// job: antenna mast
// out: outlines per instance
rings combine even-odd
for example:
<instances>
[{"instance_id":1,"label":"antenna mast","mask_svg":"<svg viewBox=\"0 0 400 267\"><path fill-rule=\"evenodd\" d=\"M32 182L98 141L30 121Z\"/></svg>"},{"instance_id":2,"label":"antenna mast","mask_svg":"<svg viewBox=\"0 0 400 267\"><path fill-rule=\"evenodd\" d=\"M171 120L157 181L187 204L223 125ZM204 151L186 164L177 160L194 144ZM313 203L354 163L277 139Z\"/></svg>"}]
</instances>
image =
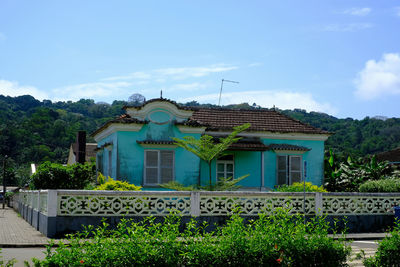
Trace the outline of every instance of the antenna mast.
<instances>
[{"instance_id":1,"label":"antenna mast","mask_svg":"<svg viewBox=\"0 0 400 267\"><path fill-rule=\"evenodd\" d=\"M228 80L222 79L221 84L220 92L219 97L218 106L220 106L221 98L222 91L223 87L223 83L226 82L234 83L239 84L239 82L235 81Z\"/></svg>"}]
</instances>

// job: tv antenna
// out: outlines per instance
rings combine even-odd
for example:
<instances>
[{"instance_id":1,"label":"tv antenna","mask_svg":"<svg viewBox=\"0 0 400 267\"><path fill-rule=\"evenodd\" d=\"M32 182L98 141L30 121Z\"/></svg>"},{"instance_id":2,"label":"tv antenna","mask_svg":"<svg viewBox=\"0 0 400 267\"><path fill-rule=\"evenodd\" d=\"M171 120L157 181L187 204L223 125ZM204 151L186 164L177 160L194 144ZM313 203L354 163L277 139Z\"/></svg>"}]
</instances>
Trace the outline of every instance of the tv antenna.
<instances>
[{"instance_id":1,"label":"tv antenna","mask_svg":"<svg viewBox=\"0 0 400 267\"><path fill-rule=\"evenodd\" d=\"M222 79L221 84L220 92L219 97L218 106L220 106L221 98L222 91L224 82L227 82L239 84L239 82L235 81L228 80L224 79Z\"/></svg>"}]
</instances>

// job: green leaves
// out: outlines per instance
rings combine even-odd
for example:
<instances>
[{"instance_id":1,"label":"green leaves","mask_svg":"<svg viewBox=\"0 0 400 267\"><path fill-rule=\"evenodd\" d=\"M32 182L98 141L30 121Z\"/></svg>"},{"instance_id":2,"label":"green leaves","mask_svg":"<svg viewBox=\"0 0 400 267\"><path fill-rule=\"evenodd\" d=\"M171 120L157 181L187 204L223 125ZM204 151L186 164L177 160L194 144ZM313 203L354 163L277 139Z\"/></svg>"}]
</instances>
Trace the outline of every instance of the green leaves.
<instances>
[{"instance_id":1,"label":"green leaves","mask_svg":"<svg viewBox=\"0 0 400 267\"><path fill-rule=\"evenodd\" d=\"M96 228L90 226L83 232L71 235L67 239L68 245L61 243L55 248L48 247L46 258L42 260L35 260L35 266L346 266L346 259L350 252L350 248L343 239L335 239L329 235L329 226L323 217L311 219L305 224L302 216L290 215L287 210L279 209L271 217L261 213L255 220L247 222L237 213L233 214L223 226L216 226L215 231L210 231L208 223L193 218L187 223L183 222L181 216L171 215L165 218L162 222L154 217L145 217L142 221L122 219L118 225L113 229L105 222Z\"/></svg>"},{"instance_id":2,"label":"green leaves","mask_svg":"<svg viewBox=\"0 0 400 267\"><path fill-rule=\"evenodd\" d=\"M242 125L234 127L232 133L225 138L220 138L218 142L214 142L214 138L212 136L206 135L201 136L199 140L191 136L186 136L182 139L172 137L175 142L175 144L194 154L207 163L209 167L209 189L213 190L212 180L211 173L211 162L215 159L222 155L232 144L240 140L240 137L236 137L240 132L244 131L250 127L250 122Z\"/></svg>"},{"instance_id":3,"label":"green leaves","mask_svg":"<svg viewBox=\"0 0 400 267\"><path fill-rule=\"evenodd\" d=\"M30 185L30 189L82 189L90 183L95 182L95 178L96 172L94 163L89 163L81 164L77 163L72 165L64 166L62 164L46 162L38 166L36 173L32 175Z\"/></svg>"}]
</instances>

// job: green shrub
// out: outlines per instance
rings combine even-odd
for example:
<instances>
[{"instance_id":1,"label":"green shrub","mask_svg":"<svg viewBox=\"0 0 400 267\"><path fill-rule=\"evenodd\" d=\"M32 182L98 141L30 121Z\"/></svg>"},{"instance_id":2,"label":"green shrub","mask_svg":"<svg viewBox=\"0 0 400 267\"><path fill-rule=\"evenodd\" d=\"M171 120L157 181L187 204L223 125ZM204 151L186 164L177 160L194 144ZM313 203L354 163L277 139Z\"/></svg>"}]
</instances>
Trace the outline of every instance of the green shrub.
<instances>
[{"instance_id":1,"label":"green shrub","mask_svg":"<svg viewBox=\"0 0 400 267\"><path fill-rule=\"evenodd\" d=\"M61 164L48 162L44 162L43 164L39 165L36 172L31 176L30 187L32 189L82 189L89 184L95 182L95 176L96 172L94 163L76 164L64 166Z\"/></svg>"},{"instance_id":2,"label":"green shrub","mask_svg":"<svg viewBox=\"0 0 400 267\"><path fill-rule=\"evenodd\" d=\"M400 192L400 179L381 179L383 180L368 181L360 185L359 190L361 192Z\"/></svg>"},{"instance_id":3,"label":"green shrub","mask_svg":"<svg viewBox=\"0 0 400 267\"><path fill-rule=\"evenodd\" d=\"M72 235L68 238L67 244L59 243L57 248L48 247L45 259L41 261L34 260L36 266L328 266L346 266L346 260L350 253L350 248L343 239L336 240L328 235L328 225L323 218L317 218L304 224L302 216L290 216L285 210L279 210L274 216L260 215L259 219L246 224L238 214L233 215L228 221L226 225L218 228L213 232L206 232L207 222L200 224L194 219L187 223L184 230L180 232L181 217L172 215L166 217L164 223L157 223L154 217L146 217L143 221L138 222L122 219L116 229L110 230L107 223L97 228L90 226L83 232Z\"/></svg>"},{"instance_id":4,"label":"green shrub","mask_svg":"<svg viewBox=\"0 0 400 267\"><path fill-rule=\"evenodd\" d=\"M110 177L108 177L107 181L94 188L94 190L103 190L122 191L139 191L141 190L141 186L136 186L133 184L129 184L128 182L124 181L114 180Z\"/></svg>"},{"instance_id":5,"label":"green shrub","mask_svg":"<svg viewBox=\"0 0 400 267\"><path fill-rule=\"evenodd\" d=\"M364 259L364 265L368 267L377 266L375 267L390 266L400 266L400 228L398 224L394 230L381 241L380 241L376 252L374 256L369 258Z\"/></svg>"},{"instance_id":6,"label":"green shrub","mask_svg":"<svg viewBox=\"0 0 400 267\"><path fill-rule=\"evenodd\" d=\"M281 192L303 192L304 190L304 184L301 182L296 182L291 185L283 185L276 188L276 191ZM314 185L310 182L306 182L305 184L306 186L305 191L308 192L327 192L327 190L325 190L323 186L318 187L317 185Z\"/></svg>"}]
</instances>

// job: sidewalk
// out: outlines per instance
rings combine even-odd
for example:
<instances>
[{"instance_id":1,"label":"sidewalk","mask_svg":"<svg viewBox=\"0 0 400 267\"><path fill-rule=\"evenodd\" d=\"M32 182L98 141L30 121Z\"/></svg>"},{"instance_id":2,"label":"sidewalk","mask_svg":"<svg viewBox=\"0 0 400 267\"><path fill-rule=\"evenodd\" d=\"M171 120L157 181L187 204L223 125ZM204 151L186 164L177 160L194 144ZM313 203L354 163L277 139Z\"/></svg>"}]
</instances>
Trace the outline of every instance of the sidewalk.
<instances>
[{"instance_id":1,"label":"sidewalk","mask_svg":"<svg viewBox=\"0 0 400 267\"><path fill-rule=\"evenodd\" d=\"M29 224L16 212L11 208L7 208L5 209L0 209L0 247L5 248L32 247L43 247L48 244L49 238L46 237L34 228Z\"/></svg>"}]
</instances>

